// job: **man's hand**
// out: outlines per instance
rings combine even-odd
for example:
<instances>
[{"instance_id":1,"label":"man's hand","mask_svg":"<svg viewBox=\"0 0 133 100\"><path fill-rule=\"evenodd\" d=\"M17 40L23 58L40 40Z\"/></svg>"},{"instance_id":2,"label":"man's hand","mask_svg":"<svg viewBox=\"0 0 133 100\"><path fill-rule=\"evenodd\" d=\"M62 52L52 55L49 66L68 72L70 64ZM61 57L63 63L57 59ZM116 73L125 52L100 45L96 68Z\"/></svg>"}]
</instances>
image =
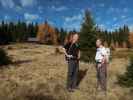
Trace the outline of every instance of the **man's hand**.
<instances>
[{"instance_id":1,"label":"man's hand","mask_svg":"<svg viewBox=\"0 0 133 100\"><path fill-rule=\"evenodd\" d=\"M104 56L101 63L104 64L106 63L106 57Z\"/></svg>"},{"instance_id":2,"label":"man's hand","mask_svg":"<svg viewBox=\"0 0 133 100\"><path fill-rule=\"evenodd\" d=\"M74 58L73 57L72 55L66 55L66 57L70 58Z\"/></svg>"},{"instance_id":3,"label":"man's hand","mask_svg":"<svg viewBox=\"0 0 133 100\"><path fill-rule=\"evenodd\" d=\"M64 54L66 52L65 48L61 47L61 48Z\"/></svg>"}]
</instances>

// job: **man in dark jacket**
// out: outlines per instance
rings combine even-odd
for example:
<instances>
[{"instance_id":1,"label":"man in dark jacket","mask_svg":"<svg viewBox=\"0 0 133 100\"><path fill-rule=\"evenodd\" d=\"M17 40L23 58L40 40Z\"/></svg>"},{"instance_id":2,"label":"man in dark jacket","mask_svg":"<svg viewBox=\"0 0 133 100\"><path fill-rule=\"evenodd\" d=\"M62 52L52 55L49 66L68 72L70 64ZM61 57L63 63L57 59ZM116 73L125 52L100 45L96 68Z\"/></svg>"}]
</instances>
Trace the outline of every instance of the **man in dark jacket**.
<instances>
[{"instance_id":1,"label":"man in dark jacket","mask_svg":"<svg viewBox=\"0 0 133 100\"><path fill-rule=\"evenodd\" d=\"M73 92L75 88L76 90L77 86L77 82L79 67L79 61L80 55L80 51L79 47L78 42L79 37L78 34L73 34L72 42L68 44L67 43L64 47L66 51L66 55L65 53L68 63L68 70L67 85L67 89L71 92Z\"/></svg>"}]
</instances>

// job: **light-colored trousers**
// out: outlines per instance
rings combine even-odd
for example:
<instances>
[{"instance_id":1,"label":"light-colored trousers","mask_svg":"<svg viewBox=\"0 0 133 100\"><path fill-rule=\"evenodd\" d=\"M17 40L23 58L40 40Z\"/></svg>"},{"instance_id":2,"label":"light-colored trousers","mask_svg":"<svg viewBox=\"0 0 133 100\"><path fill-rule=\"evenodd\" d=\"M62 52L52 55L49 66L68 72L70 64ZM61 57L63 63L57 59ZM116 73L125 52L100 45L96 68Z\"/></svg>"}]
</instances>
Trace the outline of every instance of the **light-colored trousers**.
<instances>
[{"instance_id":1,"label":"light-colored trousers","mask_svg":"<svg viewBox=\"0 0 133 100\"><path fill-rule=\"evenodd\" d=\"M106 91L107 89L107 65L105 62L104 64L100 63L96 63L97 79L97 87L99 87L100 86L103 91Z\"/></svg>"}]
</instances>

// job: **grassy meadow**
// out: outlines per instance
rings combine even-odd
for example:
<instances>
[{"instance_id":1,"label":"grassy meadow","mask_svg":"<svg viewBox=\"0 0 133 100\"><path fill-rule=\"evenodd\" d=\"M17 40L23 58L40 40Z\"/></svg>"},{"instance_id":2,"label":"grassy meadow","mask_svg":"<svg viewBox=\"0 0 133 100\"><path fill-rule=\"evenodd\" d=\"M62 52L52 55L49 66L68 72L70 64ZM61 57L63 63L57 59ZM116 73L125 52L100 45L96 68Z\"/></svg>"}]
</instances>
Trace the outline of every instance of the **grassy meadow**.
<instances>
[{"instance_id":1,"label":"grassy meadow","mask_svg":"<svg viewBox=\"0 0 133 100\"><path fill-rule=\"evenodd\" d=\"M65 62L64 55L62 54L56 54L55 51L57 47L44 45L26 43L24 44L16 44L4 46L4 48L8 53L11 58L12 58L14 63L7 66L2 66L0 69L0 100L133 100L132 89L131 89L124 87L120 87L117 83L117 76L124 73L126 68L126 66L128 63L128 56L132 54L132 50L126 50L120 49L112 52L112 60L108 67L108 90L107 97L106 97L102 94L96 91L96 77L95 64L91 64L82 62L80 62L79 83L79 89L72 93L69 93L65 88L66 83L67 67L67 63Z\"/></svg>"}]
</instances>

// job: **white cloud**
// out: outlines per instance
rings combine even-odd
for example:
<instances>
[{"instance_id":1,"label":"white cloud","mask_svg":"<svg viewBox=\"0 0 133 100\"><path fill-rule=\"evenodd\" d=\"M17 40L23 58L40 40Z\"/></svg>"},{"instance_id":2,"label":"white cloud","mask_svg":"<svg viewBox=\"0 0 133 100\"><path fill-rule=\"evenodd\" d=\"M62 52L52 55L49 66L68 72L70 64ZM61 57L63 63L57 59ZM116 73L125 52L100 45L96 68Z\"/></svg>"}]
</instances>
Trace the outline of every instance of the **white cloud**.
<instances>
[{"instance_id":1,"label":"white cloud","mask_svg":"<svg viewBox=\"0 0 133 100\"><path fill-rule=\"evenodd\" d=\"M96 19L96 22L100 22L101 20L101 18L100 17L96 17L95 21Z\"/></svg>"},{"instance_id":2,"label":"white cloud","mask_svg":"<svg viewBox=\"0 0 133 100\"><path fill-rule=\"evenodd\" d=\"M80 15L76 15L71 17L65 17L64 22L64 23L63 27L69 30L76 29L76 30L80 30L82 19L83 18L82 14L78 14Z\"/></svg>"},{"instance_id":3,"label":"white cloud","mask_svg":"<svg viewBox=\"0 0 133 100\"><path fill-rule=\"evenodd\" d=\"M112 25L112 27L117 28L120 26L118 23L114 23L116 24Z\"/></svg>"},{"instance_id":4,"label":"white cloud","mask_svg":"<svg viewBox=\"0 0 133 100\"><path fill-rule=\"evenodd\" d=\"M47 20L50 25L54 26L55 24L53 21Z\"/></svg>"},{"instance_id":5,"label":"white cloud","mask_svg":"<svg viewBox=\"0 0 133 100\"><path fill-rule=\"evenodd\" d=\"M124 19L126 18L126 15L122 15L121 18Z\"/></svg>"},{"instance_id":6,"label":"white cloud","mask_svg":"<svg viewBox=\"0 0 133 100\"><path fill-rule=\"evenodd\" d=\"M82 9L79 11L83 14L86 12L84 11L86 10Z\"/></svg>"},{"instance_id":7,"label":"white cloud","mask_svg":"<svg viewBox=\"0 0 133 100\"><path fill-rule=\"evenodd\" d=\"M4 16L4 20L9 20L10 18L10 16L6 15Z\"/></svg>"},{"instance_id":8,"label":"white cloud","mask_svg":"<svg viewBox=\"0 0 133 100\"><path fill-rule=\"evenodd\" d=\"M39 13L43 13L43 7L41 6L38 7Z\"/></svg>"},{"instance_id":9,"label":"white cloud","mask_svg":"<svg viewBox=\"0 0 133 100\"><path fill-rule=\"evenodd\" d=\"M5 8L13 8L15 5L13 1L14 0L0 0L1 5Z\"/></svg>"},{"instance_id":10,"label":"white cloud","mask_svg":"<svg viewBox=\"0 0 133 100\"><path fill-rule=\"evenodd\" d=\"M107 24L105 25L110 25L112 23L109 21L105 23Z\"/></svg>"},{"instance_id":11,"label":"white cloud","mask_svg":"<svg viewBox=\"0 0 133 100\"><path fill-rule=\"evenodd\" d=\"M121 13L126 13L130 11L130 9L126 7L124 8L111 7L110 7L108 11L108 13L112 12Z\"/></svg>"},{"instance_id":12,"label":"white cloud","mask_svg":"<svg viewBox=\"0 0 133 100\"><path fill-rule=\"evenodd\" d=\"M117 17L113 17L113 21L117 21L119 19Z\"/></svg>"},{"instance_id":13,"label":"white cloud","mask_svg":"<svg viewBox=\"0 0 133 100\"><path fill-rule=\"evenodd\" d=\"M14 10L18 12L21 12L23 8L20 6L16 5L15 9Z\"/></svg>"},{"instance_id":14,"label":"white cloud","mask_svg":"<svg viewBox=\"0 0 133 100\"><path fill-rule=\"evenodd\" d=\"M123 8L124 13L125 12L128 12L130 10L127 8Z\"/></svg>"},{"instance_id":15,"label":"white cloud","mask_svg":"<svg viewBox=\"0 0 133 100\"><path fill-rule=\"evenodd\" d=\"M99 6L100 7L105 7L105 4L104 3L100 3Z\"/></svg>"},{"instance_id":16,"label":"white cloud","mask_svg":"<svg viewBox=\"0 0 133 100\"><path fill-rule=\"evenodd\" d=\"M101 29L105 30L106 28L107 27L103 24L98 25L100 28Z\"/></svg>"},{"instance_id":17,"label":"white cloud","mask_svg":"<svg viewBox=\"0 0 133 100\"><path fill-rule=\"evenodd\" d=\"M132 17L127 17L126 15L126 18L123 18L123 22L125 23L129 23L132 22L133 18L132 20Z\"/></svg>"},{"instance_id":18,"label":"white cloud","mask_svg":"<svg viewBox=\"0 0 133 100\"><path fill-rule=\"evenodd\" d=\"M80 14L78 15L77 15L70 17L66 17L65 20L66 22L70 22L82 20L83 16Z\"/></svg>"},{"instance_id":19,"label":"white cloud","mask_svg":"<svg viewBox=\"0 0 133 100\"><path fill-rule=\"evenodd\" d=\"M133 31L133 24L128 26L130 27L129 28L132 33Z\"/></svg>"},{"instance_id":20,"label":"white cloud","mask_svg":"<svg viewBox=\"0 0 133 100\"><path fill-rule=\"evenodd\" d=\"M39 19L39 15L36 14L24 13L24 16L25 20L29 21L33 21L34 20Z\"/></svg>"},{"instance_id":21,"label":"white cloud","mask_svg":"<svg viewBox=\"0 0 133 100\"><path fill-rule=\"evenodd\" d=\"M58 12L63 11L69 9L65 6L63 6L57 7L53 6L49 9L51 9L55 11L60 11Z\"/></svg>"},{"instance_id":22,"label":"white cloud","mask_svg":"<svg viewBox=\"0 0 133 100\"><path fill-rule=\"evenodd\" d=\"M113 12L119 13L124 10L119 8L114 7L110 7L108 11L108 13Z\"/></svg>"},{"instance_id":23,"label":"white cloud","mask_svg":"<svg viewBox=\"0 0 133 100\"><path fill-rule=\"evenodd\" d=\"M36 4L36 0L20 0L21 5L24 7L28 6L32 6Z\"/></svg>"},{"instance_id":24,"label":"white cloud","mask_svg":"<svg viewBox=\"0 0 133 100\"><path fill-rule=\"evenodd\" d=\"M81 27L81 23L80 22L76 22L70 23L72 24L65 22L67 23L64 23L63 27L68 30L72 30L75 29L79 31Z\"/></svg>"},{"instance_id":25,"label":"white cloud","mask_svg":"<svg viewBox=\"0 0 133 100\"><path fill-rule=\"evenodd\" d=\"M110 11L112 12L116 9L114 7L110 7L109 10Z\"/></svg>"}]
</instances>

